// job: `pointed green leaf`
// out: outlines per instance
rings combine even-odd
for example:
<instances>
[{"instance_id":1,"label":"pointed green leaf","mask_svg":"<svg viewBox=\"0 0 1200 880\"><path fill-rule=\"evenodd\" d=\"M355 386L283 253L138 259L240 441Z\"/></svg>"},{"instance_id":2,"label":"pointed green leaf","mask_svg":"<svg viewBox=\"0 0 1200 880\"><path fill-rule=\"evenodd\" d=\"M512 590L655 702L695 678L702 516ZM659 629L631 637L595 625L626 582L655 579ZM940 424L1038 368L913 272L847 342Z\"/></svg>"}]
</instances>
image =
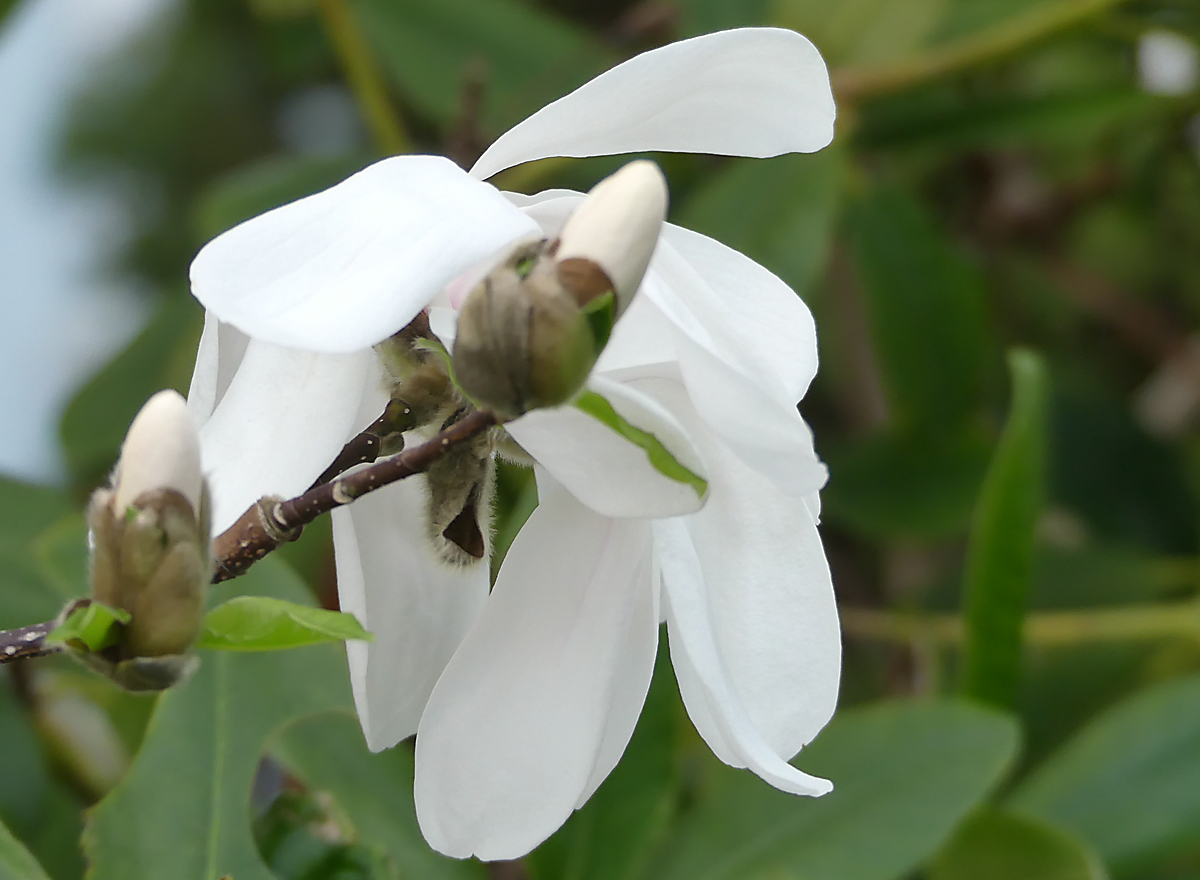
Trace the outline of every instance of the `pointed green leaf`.
<instances>
[{"instance_id":1,"label":"pointed green leaf","mask_svg":"<svg viewBox=\"0 0 1200 880\"><path fill-rule=\"evenodd\" d=\"M652 466L670 479L690 485L701 498L706 494L708 485L707 481L680 463L656 436L631 424L619 414L609 402L597 392L586 390L574 402L575 407L606 425L623 437L644 450Z\"/></svg>"},{"instance_id":2,"label":"pointed green leaf","mask_svg":"<svg viewBox=\"0 0 1200 880\"><path fill-rule=\"evenodd\" d=\"M1014 350L1009 357L1013 383L1012 407L982 488L970 535L965 566L964 598L967 627L963 661L964 671L963 690L968 695L1003 707L1011 704L1020 676L1021 629L1033 570L1034 533L1044 494L1047 435L1047 383L1042 359L1030 351Z\"/></svg>"},{"instance_id":3,"label":"pointed green leaf","mask_svg":"<svg viewBox=\"0 0 1200 880\"><path fill-rule=\"evenodd\" d=\"M990 709L957 700L885 702L841 712L797 760L800 767L834 781L834 792L818 799L796 797L776 790L746 771L730 771L680 824L678 833L651 870L642 875L647 880L763 880L780 877L831 878L838 880L896 880L909 874L941 845L959 821L981 801L1008 770L1018 747L1018 728L1011 718Z\"/></svg>"},{"instance_id":4,"label":"pointed green leaf","mask_svg":"<svg viewBox=\"0 0 1200 880\"><path fill-rule=\"evenodd\" d=\"M397 876L425 880L483 880L487 873L479 862L451 859L431 850L418 829L413 799L414 752L406 743L380 753L369 752L356 719L348 714L311 717L288 727L270 747L271 754L312 790L329 795L353 827L358 841L385 852Z\"/></svg>"},{"instance_id":5,"label":"pointed green leaf","mask_svg":"<svg viewBox=\"0 0 1200 880\"><path fill-rule=\"evenodd\" d=\"M160 697L141 748L124 780L88 814L83 846L91 864L89 880L214 880L230 874L238 880L275 880L257 852L250 830L250 795L258 763L266 742L283 726L301 717L330 710L348 710L352 707L344 649L326 644L281 653L205 653L197 673ZM231 585L296 603L307 595L302 583L282 562L268 557Z\"/></svg>"},{"instance_id":6,"label":"pointed green leaf","mask_svg":"<svg viewBox=\"0 0 1200 880\"><path fill-rule=\"evenodd\" d=\"M0 824L0 880L51 880L32 855L11 833L6 827Z\"/></svg>"},{"instance_id":7,"label":"pointed green leaf","mask_svg":"<svg viewBox=\"0 0 1200 880\"><path fill-rule=\"evenodd\" d=\"M1042 820L994 809L985 808L967 820L938 855L927 871L928 880L1071 880L1107 880L1108 874L1102 862L1086 843L1073 835Z\"/></svg>"},{"instance_id":8,"label":"pointed green leaf","mask_svg":"<svg viewBox=\"0 0 1200 880\"><path fill-rule=\"evenodd\" d=\"M239 596L209 611L197 647L225 651L270 651L350 639L371 641L374 637L363 628L352 614L327 610L285 601L266 596Z\"/></svg>"},{"instance_id":9,"label":"pointed green leaf","mask_svg":"<svg viewBox=\"0 0 1200 880\"><path fill-rule=\"evenodd\" d=\"M47 635L46 642L52 644L79 643L89 651L98 652L117 643L120 637L120 625L130 622L131 615L123 609L113 608L95 601L89 601L85 604L81 603L74 608L63 622Z\"/></svg>"},{"instance_id":10,"label":"pointed green leaf","mask_svg":"<svg viewBox=\"0 0 1200 880\"><path fill-rule=\"evenodd\" d=\"M1100 715L1043 764L1013 793L1009 804L1019 811L1045 818L1088 839L1116 874L1128 875L1200 844L1200 674L1192 674L1150 687Z\"/></svg>"}]
</instances>

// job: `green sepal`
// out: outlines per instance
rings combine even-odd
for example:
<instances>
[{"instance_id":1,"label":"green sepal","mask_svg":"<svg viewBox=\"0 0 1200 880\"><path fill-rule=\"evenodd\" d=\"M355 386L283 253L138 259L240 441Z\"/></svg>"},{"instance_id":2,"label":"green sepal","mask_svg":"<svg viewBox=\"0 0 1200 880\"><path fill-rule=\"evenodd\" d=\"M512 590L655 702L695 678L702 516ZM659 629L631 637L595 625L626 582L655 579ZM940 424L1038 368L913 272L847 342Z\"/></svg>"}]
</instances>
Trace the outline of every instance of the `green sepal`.
<instances>
[{"instance_id":1,"label":"green sepal","mask_svg":"<svg viewBox=\"0 0 1200 880\"><path fill-rule=\"evenodd\" d=\"M197 647L215 650L240 651L266 651L286 649L334 641L355 640L373 641L373 635L365 630L352 614L310 607L264 596L240 596L220 605L207 613Z\"/></svg>"},{"instance_id":2,"label":"green sepal","mask_svg":"<svg viewBox=\"0 0 1200 880\"><path fill-rule=\"evenodd\" d=\"M616 320L616 302L614 293L610 290L586 303L581 309L591 329L594 340L594 350L597 357L603 351L609 339Z\"/></svg>"},{"instance_id":3,"label":"green sepal","mask_svg":"<svg viewBox=\"0 0 1200 880\"><path fill-rule=\"evenodd\" d=\"M680 463L658 438L652 434L631 424L618 413L608 400L595 391L586 390L573 402L576 408L601 422L628 440L644 450L651 465L661 473L671 479L691 486L702 499L706 493L708 486L707 481Z\"/></svg>"},{"instance_id":4,"label":"green sepal","mask_svg":"<svg viewBox=\"0 0 1200 880\"><path fill-rule=\"evenodd\" d=\"M81 600L74 603L63 619L45 639L46 644L65 644L80 650L99 652L114 645L120 640L121 626L132 620L129 612L89 600Z\"/></svg>"}]
</instances>

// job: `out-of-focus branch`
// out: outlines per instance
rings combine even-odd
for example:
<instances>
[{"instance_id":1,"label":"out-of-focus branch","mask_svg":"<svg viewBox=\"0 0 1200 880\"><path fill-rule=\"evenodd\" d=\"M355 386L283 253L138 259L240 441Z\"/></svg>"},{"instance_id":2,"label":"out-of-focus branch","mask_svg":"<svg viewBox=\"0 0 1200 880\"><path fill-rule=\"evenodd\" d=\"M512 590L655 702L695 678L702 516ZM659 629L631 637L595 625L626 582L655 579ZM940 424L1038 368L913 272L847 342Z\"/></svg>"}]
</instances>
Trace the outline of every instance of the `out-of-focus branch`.
<instances>
[{"instance_id":1,"label":"out-of-focus branch","mask_svg":"<svg viewBox=\"0 0 1200 880\"><path fill-rule=\"evenodd\" d=\"M1061 0L1053 5L1037 7L1026 14L1017 16L995 27L930 50L918 56L891 66L861 69L847 68L835 71L832 78L835 94L842 101L858 101L901 90L941 77L997 60L1085 21L1092 16L1119 5L1126 0Z\"/></svg>"},{"instance_id":2,"label":"out-of-focus branch","mask_svg":"<svg viewBox=\"0 0 1200 880\"><path fill-rule=\"evenodd\" d=\"M333 45L343 71L369 127L377 148L387 156L408 152L410 141L390 99L385 81L369 45L346 0L317 0L325 28Z\"/></svg>"},{"instance_id":3,"label":"out-of-focus branch","mask_svg":"<svg viewBox=\"0 0 1200 880\"><path fill-rule=\"evenodd\" d=\"M301 528L325 513L379 488L426 470L445 452L498 424L497 416L485 411L473 411L428 441L361 470L316 485L301 495L287 500L262 498L241 516L237 522L214 540L213 548L216 564L213 582L217 583L243 574L257 561L281 545L297 537ZM61 646L45 644L45 638L58 625L56 620L10 630L0 630L0 664L61 652Z\"/></svg>"},{"instance_id":4,"label":"out-of-focus branch","mask_svg":"<svg viewBox=\"0 0 1200 880\"><path fill-rule=\"evenodd\" d=\"M1024 623L1024 641L1031 645L1046 647L1101 642L1118 642L1180 637L1200 640L1200 599L1187 602L1139 605L1121 607L1032 613L1026 616ZM843 629L851 637L906 644L914 642L956 644L962 643L964 631L961 618L953 614L914 614L875 609L843 607L840 612Z\"/></svg>"},{"instance_id":5,"label":"out-of-focus branch","mask_svg":"<svg viewBox=\"0 0 1200 880\"><path fill-rule=\"evenodd\" d=\"M213 549L217 564L214 582L220 582L243 574L255 562L282 544L295 538L299 530L322 514L393 482L424 471L447 450L480 434L498 423L496 415L485 411L473 411L426 442L363 469L315 486L300 496L287 500L264 498L246 511L238 521L214 540Z\"/></svg>"}]
</instances>

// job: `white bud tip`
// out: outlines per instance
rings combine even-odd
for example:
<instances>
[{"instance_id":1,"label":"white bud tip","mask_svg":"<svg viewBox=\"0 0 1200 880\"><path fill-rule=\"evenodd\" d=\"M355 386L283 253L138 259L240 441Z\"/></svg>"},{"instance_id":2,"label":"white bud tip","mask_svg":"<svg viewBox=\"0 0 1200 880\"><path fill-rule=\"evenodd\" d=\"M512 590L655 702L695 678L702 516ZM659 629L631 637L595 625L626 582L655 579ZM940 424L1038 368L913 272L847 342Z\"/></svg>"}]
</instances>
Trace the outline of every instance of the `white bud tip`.
<instances>
[{"instance_id":1,"label":"white bud tip","mask_svg":"<svg viewBox=\"0 0 1200 880\"><path fill-rule=\"evenodd\" d=\"M1195 43L1181 34L1164 30L1157 30L1144 33L1139 41L1137 52L1138 72L1143 89L1150 94L1169 96L1185 95L1192 91L1200 80L1200 54Z\"/></svg>"},{"instance_id":2,"label":"white bud tip","mask_svg":"<svg viewBox=\"0 0 1200 880\"><path fill-rule=\"evenodd\" d=\"M585 259L597 263L613 283L618 301L618 312L628 305L641 282L656 246L661 226L666 217L668 198L667 182L656 163L646 160L637 160L627 164L595 186L562 228L556 259L560 261L573 258Z\"/></svg>"},{"instance_id":3,"label":"white bud tip","mask_svg":"<svg viewBox=\"0 0 1200 880\"><path fill-rule=\"evenodd\" d=\"M144 405L132 422L123 444L115 478L114 511L120 516L142 492L160 488L173 489L181 493L191 504L194 512L199 513L202 480L200 450L197 429L183 397L177 391L165 390L154 394Z\"/></svg>"}]
</instances>

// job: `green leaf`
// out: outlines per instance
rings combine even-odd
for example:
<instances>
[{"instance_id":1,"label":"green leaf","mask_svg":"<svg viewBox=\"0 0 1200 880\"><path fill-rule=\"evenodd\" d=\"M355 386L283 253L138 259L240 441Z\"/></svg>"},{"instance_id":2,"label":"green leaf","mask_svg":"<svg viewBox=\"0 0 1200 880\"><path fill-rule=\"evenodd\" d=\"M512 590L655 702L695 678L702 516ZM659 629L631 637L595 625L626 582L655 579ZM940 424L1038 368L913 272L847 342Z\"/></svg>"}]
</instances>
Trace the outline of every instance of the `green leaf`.
<instances>
[{"instance_id":1,"label":"green leaf","mask_svg":"<svg viewBox=\"0 0 1200 880\"><path fill-rule=\"evenodd\" d=\"M805 770L832 779L835 791L819 799L800 798L777 791L749 773L731 771L682 823L675 839L645 878L658 880L755 880L779 877L834 878L838 880L897 880L913 870L939 847L959 821L992 789L1009 768L1018 747L1018 726L1007 716L980 706L949 700L881 703L840 713L798 759Z\"/></svg>"},{"instance_id":2,"label":"green leaf","mask_svg":"<svg viewBox=\"0 0 1200 880\"><path fill-rule=\"evenodd\" d=\"M413 801L413 751L406 743L375 755L367 750L358 722L350 715L325 715L302 720L284 730L270 748L271 754L309 787L329 794L353 827L359 841L384 850L398 876L436 880L483 880L488 874L479 862L450 859L431 850L418 829Z\"/></svg>"},{"instance_id":3,"label":"green leaf","mask_svg":"<svg viewBox=\"0 0 1200 880\"><path fill-rule=\"evenodd\" d=\"M100 483L115 462L130 422L151 395L165 387L187 392L203 321L203 309L189 296L166 296L151 322L117 357L80 389L68 406L60 424L60 433L70 470L78 481L90 487Z\"/></svg>"},{"instance_id":4,"label":"green leaf","mask_svg":"<svg viewBox=\"0 0 1200 880\"><path fill-rule=\"evenodd\" d=\"M197 647L225 651L270 651L352 639L372 641L374 637L363 628L352 614L311 607L266 596L248 596L235 597L207 613Z\"/></svg>"},{"instance_id":5,"label":"green leaf","mask_svg":"<svg viewBox=\"0 0 1200 880\"><path fill-rule=\"evenodd\" d=\"M938 855L927 871L928 880L1068 880L1107 880L1108 876L1103 864L1087 844L1069 833L1041 820L986 807L967 820Z\"/></svg>"},{"instance_id":6,"label":"green leaf","mask_svg":"<svg viewBox=\"0 0 1200 880\"><path fill-rule=\"evenodd\" d=\"M701 498L706 494L708 482L681 464L656 436L634 426L622 417L603 396L594 391L586 390L573 402L575 407L606 425L623 437L644 450L652 466L662 474L673 480L690 485Z\"/></svg>"},{"instance_id":7,"label":"green leaf","mask_svg":"<svg viewBox=\"0 0 1200 880\"><path fill-rule=\"evenodd\" d=\"M199 241L206 241L245 220L284 204L328 188L361 169L369 162L368 158L355 155L338 156L278 156L260 160L219 177L204 190L198 198L194 210L194 224Z\"/></svg>"},{"instance_id":8,"label":"green leaf","mask_svg":"<svg viewBox=\"0 0 1200 880\"><path fill-rule=\"evenodd\" d=\"M249 825L250 794L263 746L280 728L299 718L329 710L347 710L352 706L344 651L333 644L288 651L256 654L206 653L196 674L160 697L141 748L124 780L88 814L83 843L91 865L89 880L213 880L230 874L238 880L274 880L255 848ZM303 601L307 593L299 579L278 560L266 558L233 584L247 590L294 602Z\"/></svg>"},{"instance_id":9,"label":"green leaf","mask_svg":"<svg viewBox=\"0 0 1200 880\"><path fill-rule=\"evenodd\" d=\"M898 191L876 192L857 202L849 212L848 223L856 268L867 303L872 336L887 395L893 427L911 436L930 437L952 429L971 416L979 405L991 346L985 320L983 283L974 266L961 256L916 201Z\"/></svg>"},{"instance_id":10,"label":"green leaf","mask_svg":"<svg viewBox=\"0 0 1200 880\"><path fill-rule=\"evenodd\" d=\"M83 541L87 530L73 530L82 522L65 493L0 477L0 627L13 628L52 619L68 601L87 591L86 581L81 577L78 583L59 577L59 569L73 570L79 560L87 560ZM59 539L64 533L73 539L65 544Z\"/></svg>"},{"instance_id":11,"label":"green leaf","mask_svg":"<svg viewBox=\"0 0 1200 880\"><path fill-rule=\"evenodd\" d=\"M111 607L95 601L88 601L87 604L80 604L72 610L65 620L46 636L47 644L79 643L90 652L97 652L116 644L120 637L120 625L130 622L131 616L126 610Z\"/></svg>"},{"instance_id":12,"label":"green leaf","mask_svg":"<svg viewBox=\"0 0 1200 880\"><path fill-rule=\"evenodd\" d=\"M0 824L0 880L51 880L32 855L11 833L6 827Z\"/></svg>"},{"instance_id":13,"label":"green leaf","mask_svg":"<svg viewBox=\"0 0 1200 880\"><path fill-rule=\"evenodd\" d=\"M445 129L462 116L464 86L470 76L483 81L481 123L488 140L551 101L562 96L616 62L614 56L582 30L531 5L510 0L361 0L358 6L365 32L376 48L379 60L405 99Z\"/></svg>"},{"instance_id":14,"label":"green leaf","mask_svg":"<svg viewBox=\"0 0 1200 880\"><path fill-rule=\"evenodd\" d=\"M825 265L838 212L843 179L843 157L839 149L829 148L816 154L791 154L768 159L736 159L728 162L704 181L682 207L679 224L710 236L756 260L775 273L802 295L808 291Z\"/></svg>"},{"instance_id":15,"label":"green leaf","mask_svg":"<svg viewBox=\"0 0 1200 880\"><path fill-rule=\"evenodd\" d=\"M868 536L894 538L933 538L965 532L991 453L991 440L973 424L960 429L927 438L887 431L829 451L827 458L833 479L822 493L823 509L827 518Z\"/></svg>"},{"instance_id":16,"label":"green leaf","mask_svg":"<svg viewBox=\"0 0 1200 880\"><path fill-rule=\"evenodd\" d=\"M1038 354L1018 349L1008 355L1014 390L1010 413L982 488L968 544L964 580L964 607L966 631L963 659L963 690L967 695L1001 706L1011 705L1020 679L1022 625L1033 571L1035 529L1045 493L1048 388L1044 365Z\"/></svg>"},{"instance_id":17,"label":"green leaf","mask_svg":"<svg viewBox=\"0 0 1200 880\"><path fill-rule=\"evenodd\" d=\"M1040 767L1017 789L1008 803L1016 809L1052 821L1090 841L1115 874L1126 875L1200 844L1200 675L1192 674L1148 688L1100 715Z\"/></svg>"},{"instance_id":18,"label":"green leaf","mask_svg":"<svg viewBox=\"0 0 1200 880\"><path fill-rule=\"evenodd\" d=\"M652 685L633 735L618 765L583 807L571 816L559 831L527 857L526 862L533 880L625 880L639 876L652 852L652 847L663 839L676 802L681 781L674 754L679 701L665 639L660 642Z\"/></svg>"}]
</instances>

